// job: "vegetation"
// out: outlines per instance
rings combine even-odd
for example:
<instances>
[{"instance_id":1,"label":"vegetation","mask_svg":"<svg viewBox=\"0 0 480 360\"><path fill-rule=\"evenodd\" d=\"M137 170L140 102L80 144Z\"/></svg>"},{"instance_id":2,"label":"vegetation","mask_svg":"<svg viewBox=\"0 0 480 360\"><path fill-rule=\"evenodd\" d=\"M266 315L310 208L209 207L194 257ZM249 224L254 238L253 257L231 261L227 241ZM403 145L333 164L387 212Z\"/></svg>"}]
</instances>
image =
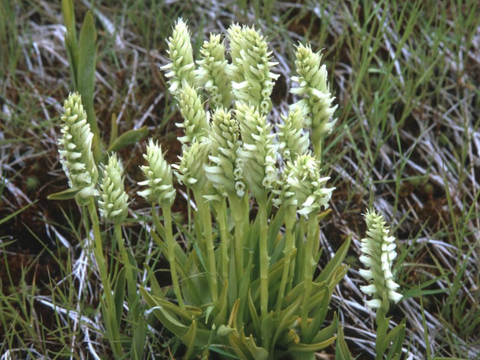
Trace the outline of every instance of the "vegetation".
<instances>
[{"instance_id":1,"label":"vegetation","mask_svg":"<svg viewBox=\"0 0 480 360\"><path fill-rule=\"evenodd\" d=\"M246 2L172 3L135 1L75 3L75 10L56 4L6 0L0 8L0 67L2 122L0 145L2 150L0 230L2 254L0 304L1 352L11 358L93 357L173 358L211 353L211 357L311 356L314 350L338 357L398 358L400 352L414 358L478 358L480 348L479 207L479 42L479 11L475 1L449 2L440 6L436 1L400 2ZM370 234L361 215L373 207L384 215L396 240L398 256L384 283L362 270L370 264L359 256L374 242L383 220L367 218ZM72 138L92 143L92 154L83 148L78 152L87 166L81 168L65 134L73 111L81 118L80 103L85 97L100 135L72 134ZM89 28L89 48L97 50L84 95L78 75L76 48L82 52L82 31ZM189 57L175 54L176 42L185 40L188 26L193 33ZM65 191L67 180L59 160L57 139L63 136L61 157L73 189ZM390 289L403 295L397 306L385 299ZM328 196L330 209L322 211L327 202L305 200L313 194ZM175 18L189 19L172 32ZM228 40L215 36L227 28ZM235 111L224 109L235 99ZM255 42L254 52L241 51ZM174 162L173 175L163 176ZM238 252L241 238L248 247ZM103 162L103 169L88 165ZM147 136L159 141L141 142ZM91 188L97 178L102 186ZM374 294L373 302L362 293Z\"/></svg>"}]
</instances>

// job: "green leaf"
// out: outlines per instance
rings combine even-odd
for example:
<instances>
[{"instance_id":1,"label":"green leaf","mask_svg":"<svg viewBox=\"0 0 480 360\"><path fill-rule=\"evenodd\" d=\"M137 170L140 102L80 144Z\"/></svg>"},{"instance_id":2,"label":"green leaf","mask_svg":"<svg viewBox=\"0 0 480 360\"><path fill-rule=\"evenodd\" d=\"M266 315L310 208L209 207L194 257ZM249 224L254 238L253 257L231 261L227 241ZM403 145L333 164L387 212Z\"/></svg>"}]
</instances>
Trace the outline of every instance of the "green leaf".
<instances>
[{"instance_id":1,"label":"green leaf","mask_svg":"<svg viewBox=\"0 0 480 360\"><path fill-rule=\"evenodd\" d=\"M197 331L196 321L194 320L191 325L189 329L184 338L184 342L187 348L187 352L184 357L184 359L191 359L194 354L195 346L196 333Z\"/></svg>"},{"instance_id":2,"label":"green leaf","mask_svg":"<svg viewBox=\"0 0 480 360\"><path fill-rule=\"evenodd\" d=\"M334 313L334 317L332 322L330 325L319 331L312 341L313 343L317 343L322 342L330 338L334 335L338 328L338 317L336 313ZM338 339L341 335L338 335L337 342L338 344Z\"/></svg>"},{"instance_id":3,"label":"green leaf","mask_svg":"<svg viewBox=\"0 0 480 360\"><path fill-rule=\"evenodd\" d=\"M136 130L130 130L126 132L119 137L112 143L108 149L108 152L118 151L130 145L132 145L140 141L140 140L148 135L148 128L145 126L141 128Z\"/></svg>"},{"instance_id":4,"label":"green leaf","mask_svg":"<svg viewBox=\"0 0 480 360\"><path fill-rule=\"evenodd\" d=\"M75 91L78 87L77 77L78 59L78 48L76 32L75 23L75 19L73 1L71 0L62 0L62 12L65 25L66 29L65 40L65 45L69 63L70 65L70 69Z\"/></svg>"},{"instance_id":5,"label":"green leaf","mask_svg":"<svg viewBox=\"0 0 480 360\"><path fill-rule=\"evenodd\" d=\"M307 326L305 337L301 339L307 343L311 343L321 327L326 316L331 296L331 292L326 291L322 299L317 306L311 321Z\"/></svg>"},{"instance_id":6,"label":"green leaf","mask_svg":"<svg viewBox=\"0 0 480 360\"><path fill-rule=\"evenodd\" d=\"M94 88L95 84L96 52L96 46L95 44L97 36L92 15L89 11L85 17L80 33L79 52L79 57L77 75L78 90L82 98L82 103L87 115L87 120L90 125L92 133L94 134L93 145L93 150L96 162L99 163L102 158L101 147L101 139L93 105Z\"/></svg>"},{"instance_id":7,"label":"green leaf","mask_svg":"<svg viewBox=\"0 0 480 360\"><path fill-rule=\"evenodd\" d=\"M70 188L68 189L57 193L51 194L46 198L49 200L69 200L74 199L76 195L81 189L75 188Z\"/></svg>"},{"instance_id":8,"label":"green leaf","mask_svg":"<svg viewBox=\"0 0 480 360\"><path fill-rule=\"evenodd\" d=\"M401 355L403 342L405 335L406 318L404 318L395 328L388 333L385 339L385 346L387 346L393 341L392 347L390 349L387 356L387 359L393 359L396 355Z\"/></svg>"},{"instance_id":9,"label":"green leaf","mask_svg":"<svg viewBox=\"0 0 480 360\"><path fill-rule=\"evenodd\" d=\"M278 321L277 329L273 339L273 346L274 348L276 343L283 331L287 330L288 332L288 328L291 324L291 320L293 316L294 320L296 318L295 314L300 306L303 296L300 296L294 303L287 308L281 312Z\"/></svg>"},{"instance_id":10,"label":"green leaf","mask_svg":"<svg viewBox=\"0 0 480 360\"><path fill-rule=\"evenodd\" d=\"M315 281L316 282L327 281L334 273L334 272L340 265L343 261L349 249L351 240L351 235L339 249L332 259L329 262Z\"/></svg>"},{"instance_id":11,"label":"green leaf","mask_svg":"<svg viewBox=\"0 0 480 360\"><path fill-rule=\"evenodd\" d=\"M289 351L294 352L316 352L325 348L332 344L335 340L337 336L333 336L333 337L325 341L317 343L310 344L306 344L302 343L294 345L289 348Z\"/></svg>"},{"instance_id":12,"label":"green leaf","mask_svg":"<svg viewBox=\"0 0 480 360\"><path fill-rule=\"evenodd\" d=\"M352 357L349 350L345 340L344 335L343 328L339 327L337 336L338 336L336 343L335 360L352 360Z\"/></svg>"}]
</instances>

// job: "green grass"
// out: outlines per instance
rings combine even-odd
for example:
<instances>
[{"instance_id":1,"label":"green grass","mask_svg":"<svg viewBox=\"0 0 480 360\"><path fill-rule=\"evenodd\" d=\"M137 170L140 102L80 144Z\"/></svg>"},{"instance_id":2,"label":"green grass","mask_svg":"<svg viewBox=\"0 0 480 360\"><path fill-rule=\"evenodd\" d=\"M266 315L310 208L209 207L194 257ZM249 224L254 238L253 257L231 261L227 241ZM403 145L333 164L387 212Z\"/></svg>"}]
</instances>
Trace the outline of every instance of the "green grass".
<instances>
[{"instance_id":1,"label":"green grass","mask_svg":"<svg viewBox=\"0 0 480 360\"><path fill-rule=\"evenodd\" d=\"M187 3L131 1L94 1L95 23L99 37L96 88L94 103L102 135L108 144L111 115L121 116L119 134L142 122L149 126L150 136L163 140L174 160L179 148L172 139L179 116L167 92L165 80L158 68L165 63L166 37L170 36L172 23L179 15L188 20L196 51L210 31L216 32L234 22L254 24L267 34L280 64L276 71L289 76L294 67L294 46L299 40L310 41L315 50L322 49L337 103L338 123L328 141L323 166L337 188L322 236L325 249L321 266L340 245L345 234L353 234L353 245L348 256L353 266L336 291L334 303L339 302L349 350L366 358L372 353L373 321L357 288L364 284L358 275L359 240L365 233L360 214L373 205L390 219L400 250L396 276L407 298L393 312L395 322L408 315L405 347L417 358L451 357L472 359L480 352L480 281L479 210L480 112L480 11L476 1L335 1L296 3L269 1L265 7L258 1ZM55 357L110 356L109 343L101 338L104 331L99 306L100 282L81 247L86 235L74 205L47 202L46 195L67 188L55 148L62 102L72 88L64 45L60 4L33 1L3 0L0 9L0 86L1 126L0 147L2 156L0 218L5 218L28 205L27 199L40 201L25 211L0 224L1 248L4 264L0 294L1 352L10 351L13 358ZM140 268L138 283L146 280L148 263L163 287L169 283L157 246L153 245L144 221L126 227L126 236ZM146 358L172 357L181 346L153 322L147 340ZM127 190L134 195L143 145L139 144L121 152L128 164ZM19 232L37 224L50 232L30 237L37 244L18 269L16 261L31 246ZM276 107L285 109L289 85L280 79L272 95ZM87 11L84 2L75 2L78 25ZM144 220L141 207L130 214ZM111 258L114 278L119 270ZM106 254L116 246L105 243ZM56 233L71 245L67 249ZM9 269L20 271L15 279ZM44 158L37 170L32 166ZM30 184L38 177L39 185ZM114 249L112 256L121 259Z\"/></svg>"}]
</instances>

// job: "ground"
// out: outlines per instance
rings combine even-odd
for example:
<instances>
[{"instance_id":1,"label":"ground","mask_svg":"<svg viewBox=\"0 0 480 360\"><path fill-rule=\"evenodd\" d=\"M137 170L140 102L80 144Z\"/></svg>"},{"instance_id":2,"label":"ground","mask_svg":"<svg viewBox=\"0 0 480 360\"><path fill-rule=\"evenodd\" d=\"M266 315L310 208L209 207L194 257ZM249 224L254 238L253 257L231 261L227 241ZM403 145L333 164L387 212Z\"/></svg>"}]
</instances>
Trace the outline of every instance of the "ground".
<instances>
[{"instance_id":1,"label":"ground","mask_svg":"<svg viewBox=\"0 0 480 360\"><path fill-rule=\"evenodd\" d=\"M176 126L179 117L159 67L166 63L166 42L175 18L187 18L196 52L210 32L221 32L233 22L253 24L267 35L281 75L273 94L274 110L270 119L275 125L292 99L290 78L294 70L294 52L297 41L310 42L315 50L323 49L323 61L329 72L331 90L336 98L338 123L327 141L323 166L336 189L330 205L332 210L322 225L321 241L324 251L320 264L324 264L349 235L354 240L346 260L351 269L337 289L331 306L338 308L351 352L372 359L374 343L374 320L358 287L365 284L359 275L359 243L366 230L361 214L372 206L385 215L398 241L399 257L395 265L404 300L391 312L395 323L408 316L406 346L412 359L440 357L479 358L480 348L480 236L480 128L480 8L475 1L309 1L305 2L245 1L92 1L75 1L77 25L92 5L98 36L98 53L94 103L103 138L108 142L112 115L117 115L120 133L135 127L148 126L150 136L161 141L172 164L181 152ZM56 149L63 100L73 88L64 43L65 30L59 2L3 0L0 9L0 104L1 108L0 145L1 182L0 187L0 291L0 351L18 358L68 355L73 339L78 357L91 355L91 346L101 353L108 344L91 341L95 328L78 330L76 310L95 321L99 285L90 273L82 246L81 214L74 201L47 201L47 195L66 189L67 184ZM135 196L144 146L143 142L120 151L126 161L128 193ZM155 251L142 225L133 224L127 228L137 259L150 258ZM178 346L159 329L150 345L150 355L167 353ZM137 198L130 216L139 218L148 205ZM173 209L179 219L185 214L187 206L180 199ZM54 304L61 304L62 311L53 312ZM330 347L322 356L334 353Z\"/></svg>"}]
</instances>

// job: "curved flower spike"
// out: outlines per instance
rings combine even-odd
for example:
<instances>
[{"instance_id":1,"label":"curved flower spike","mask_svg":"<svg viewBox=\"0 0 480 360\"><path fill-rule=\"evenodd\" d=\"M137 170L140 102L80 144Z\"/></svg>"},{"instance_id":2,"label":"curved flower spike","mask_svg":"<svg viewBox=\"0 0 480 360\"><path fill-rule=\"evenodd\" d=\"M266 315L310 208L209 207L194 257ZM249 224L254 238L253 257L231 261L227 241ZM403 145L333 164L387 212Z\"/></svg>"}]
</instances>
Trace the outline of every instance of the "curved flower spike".
<instances>
[{"instance_id":1,"label":"curved flower spike","mask_svg":"<svg viewBox=\"0 0 480 360\"><path fill-rule=\"evenodd\" d=\"M98 171L94 159L92 149L93 134L87 121L86 113L82 105L81 96L77 93L71 93L68 98L64 103L64 108L65 112L61 119L64 123L61 130L62 135L57 142L64 148L59 150L61 163L69 181L69 186L80 190L75 197L78 205L86 205L90 197L95 194L95 188L98 177Z\"/></svg>"},{"instance_id":2,"label":"curved flower spike","mask_svg":"<svg viewBox=\"0 0 480 360\"><path fill-rule=\"evenodd\" d=\"M147 154L142 155L147 160L148 165L140 167L144 174L147 180L138 183L148 188L137 193L152 203L158 202L161 206L171 206L175 198L176 191L173 187L172 178L172 173L171 168L164 158L161 148L156 141L155 144L152 139L150 139L147 148Z\"/></svg>"},{"instance_id":3,"label":"curved flower spike","mask_svg":"<svg viewBox=\"0 0 480 360\"><path fill-rule=\"evenodd\" d=\"M168 83L170 85L169 90L175 97L184 82L185 81L193 86L195 81L194 70L195 65L193 59L193 53L191 43L190 35L188 27L181 17L179 18L174 27L172 36L166 41L169 48L167 51L171 63L161 67L161 70L168 71L165 76L170 79Z\"/></svg>"},{"instance_id":4,"label":"curved flower spike","mask_svg":"<svg viewBox=\"0 0 480 360\"><path fill-rule=\"evenodd\" d=\"M124 170L122 165L118 159L116 153L112 153L109 158L108 163L104 168L100 194L99 207L100 213L106 220L122 222L127 216L128 212L128 196L124 189Z\"/></svg>"},{"instance_id":5,"label":"curved flower spike","mask_svg":"<svg viewBox=\"0 0 480 360\"><path fill-rule=\"evenodd\" d=\"M330 121L337 107L332 105L335 98L331 95L327 81L328 74L325 65L320 66L322 57L320 53L314 53L309 45L305 46L299 43L296 53L296 65L298 77L292 77L292 80L298 83L298 87L291 89L291 93L305 96L306 98L300 102L305 108L308 121L307 125L312 128L312 141L314 145L319 143L323 137L331 132L336 120Z\"/></svg>"},{"instance_id":6,"label":"curved flower spike","mask_svg":"<svg viewBox=\"0 0 480 360\"><path fill-rule=\"evenodd\" d=\"M209 41L205 41L200 51L202 60L196 62L200 65L200 68L196 71L198 83L202 84L207 92L210 94L210 101L213 109L222 106L229 108L231 105L231 83L229 79L226 75L226 67L228 62L225 58L225 46L220 35L211 34Z\"/></svg>"},{"instance_id":7,"label":"curved flower spike","mask_svg":"<svg viewBox=\"0 0 480 360\"><path fill-rule=\"evenodd\" d=\"M394 301L396 304L403 296L395 291L400 287L393 281L392 264L397 255L394 242L395 238L388 235L390 229L385 226L384 216L378 214L374 211L368 211L364 216L367 224L367 237L361 240L361 250L363 254L359 259L367 268L367 270L361 269L360 274L364 279L370 282L370 285L360 287L361 291L370 296L374 296L374 299L366 302L369 307L373 309L381 308L387 313L389 306L389 301Z\"/></svg>"}]
</instances>

